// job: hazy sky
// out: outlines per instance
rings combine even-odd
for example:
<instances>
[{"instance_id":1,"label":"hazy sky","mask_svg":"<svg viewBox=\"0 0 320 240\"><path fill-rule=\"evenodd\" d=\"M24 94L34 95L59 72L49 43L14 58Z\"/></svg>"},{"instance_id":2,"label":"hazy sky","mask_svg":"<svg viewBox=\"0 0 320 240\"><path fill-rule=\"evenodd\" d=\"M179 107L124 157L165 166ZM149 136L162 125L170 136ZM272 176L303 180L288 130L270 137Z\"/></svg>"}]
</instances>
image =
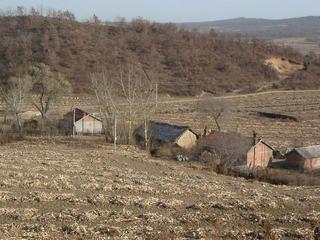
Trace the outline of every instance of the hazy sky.
<instances>
[{"instance_id":1,"label":"hazy sky","mask_svg":"<svg viewBox=\"0 0 320 240\"><path fill-rule=\"evenodd\" d=\"M124 17L130 19L137 17L142 17L146 19L164 22L169 22L199 21L225 19L239 17L274 18L285 18L315 15L320 15L320 0L0 0L0 10L14 9L18 6L42 6L45 8L66 9L72 11L80 20L84 20L95 14L100 18L104 20L113 20L117 17Z\"/></svg>"}]
</instances>

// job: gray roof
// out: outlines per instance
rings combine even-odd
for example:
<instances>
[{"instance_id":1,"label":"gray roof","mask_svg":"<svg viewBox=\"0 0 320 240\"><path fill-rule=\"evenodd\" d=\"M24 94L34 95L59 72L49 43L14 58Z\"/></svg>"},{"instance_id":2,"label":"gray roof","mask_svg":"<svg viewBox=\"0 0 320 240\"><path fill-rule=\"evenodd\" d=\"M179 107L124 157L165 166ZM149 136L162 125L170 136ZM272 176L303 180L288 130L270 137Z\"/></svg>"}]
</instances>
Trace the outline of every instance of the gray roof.
<instances>
[{"instance_id":1,"label":"gray roof","mask_svg":"<svg viewBox=\"0 0 320 240\"><path fill-rule=\"evenodd\" d=\"M166 143L174 143L182 134L188 130L192 131L189 127L185 126L179 126L165 123L153 122L151 121L149 124L149 129L151 136L152 139L160 141ZM144 125L141 125L140 127L135 130L135 135L139 136L143 138L144 138Z\"/></svg>"},{"instance_id":2,"label":"gray roof","mask_svg":"<svg viewBox=\"0 0 320 240\"><path fill-rule=\"evenodd\" d=\"M297 148L296 148L292 151L295 151L304 158L307 159L309 159L320 158L320 145L314 145L316 146L312 146Z\"/></svg>"}]
</instances>

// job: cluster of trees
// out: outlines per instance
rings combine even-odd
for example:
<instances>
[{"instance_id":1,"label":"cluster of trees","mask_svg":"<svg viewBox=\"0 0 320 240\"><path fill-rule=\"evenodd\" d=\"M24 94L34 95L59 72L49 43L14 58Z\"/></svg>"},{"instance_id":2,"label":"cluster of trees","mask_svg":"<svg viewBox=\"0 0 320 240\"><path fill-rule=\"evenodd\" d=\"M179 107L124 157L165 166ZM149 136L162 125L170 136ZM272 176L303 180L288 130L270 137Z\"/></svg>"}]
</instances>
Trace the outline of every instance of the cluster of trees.
<instances>
[{"instance_id":1,"label":"cluster of trees","mask_svg":"<svg viewBox=\"0 0 320 240\"><path fill-rule=\"evenodd\" d=\"M35 64L29 67L27 74L9 78L7 82L0 87L0 97L4 106L5 116L9 116L12 115L15 120L16 126L19 133L21 136L23 132L20 113L32 104L41 114L43 121L47 121L47 114L53 104L57 99L61 95L67 94L71 92L71 85L61 74L52 72L49 66L42 63L38 64Z\"/></svg>"},{"instance_id":2,"label":"cluster of trees","mask_svg":"<svg viewBox=\"0 0 320 240\"><path fill-rule=\"evenodd\" d=\"M0 11L0 15L2 16L6 16L10 17L15 16L15 17L32 16L41 16L51 18L58 18L64 20L69 20L74 21L76 20L75 15L71 12L67 10L56 10L51 8L47 9L46 9L42 6L40 6L36 8L34 7L28 8L21 6L19 6L15 9L11 9L4 11Z\"/></svg>"},{"instance_id":3,"label":"cluster of trees","mask_svg":"<svg viewBox=\"0 0 320 240\"><path fill-rule=\"evenodd\" d=\"M90 74L91 84L92 89L95 94L100 113L103 120L104 132L106 137L106 141L116 141L112 132L111 126L113 126L117 116L120 117L125 126L125 130L126 140L128 144L132 143L131 137L133 134L133 123L138 122L144 122L145 128L145 147L148 148L148 141L150 134L148 131L149 121L155 113L157 105L157 84L148 74L141 64L131 63L124 65L119 65L117 69L118 72L107 70Z\"/></svg>"},{"instance_id":4,"label":"cluster of trees","mask_svg":"<svg viewBox=\"0 0 320 240\"><path fill-rule=\"evenodd\" d=\"M298 61L302 59L301 55L289 48L284 48L256 39L243 38L239 35L231 37L218 34L213 31L202 33L180 29L173 24L161 24L138 19L128 22L120 19L116 22L104 23L96 17L87 22L80 23L76 21L70 12L52 12L44 17L40 11L31 11L22 10L18 13L6 14L0 17L0 80L5 81L11 76L25 72L30 62L42 62L51 67L53 71L61 72L68 78L78 92L90 91L90 72L100 72L104 69L118 71L117 66L126 64L129 60L140 64L147 70L149 75L159 83L159 93L167 93L175 95L195 95L203 91L214 93L221 93L234 90L253 91L260 87L262 82L274 81L277 77L276 71L264 64L265 59L271 56L283 57Z\"/></svg>"}]
</instances>

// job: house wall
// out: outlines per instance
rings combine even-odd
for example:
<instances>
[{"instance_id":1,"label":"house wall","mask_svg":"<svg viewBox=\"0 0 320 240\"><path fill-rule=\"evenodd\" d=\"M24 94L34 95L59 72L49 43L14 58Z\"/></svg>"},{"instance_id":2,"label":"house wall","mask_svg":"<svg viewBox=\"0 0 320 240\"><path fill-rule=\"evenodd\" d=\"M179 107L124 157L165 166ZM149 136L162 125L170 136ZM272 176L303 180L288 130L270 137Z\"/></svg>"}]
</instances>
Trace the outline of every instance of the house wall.
<instances>
[{"instance_id":1,"label":"house wall","mask_svg":"<svg viewBox=\"0 0 320 240\"><path fill-rule=\"evenodd\" d=\"M304 167L304 163L305 159L301 157L298 153L294 152L292 152L286 155L286 160L288 164L288 165L290 168L299 169L303 169Z\"/></svg>"},{"instance_id":2,"label":"house wall","mask_svg":"<svg viewBox=\"0 0 320 240\"><path fill-rule=\"evenodd\" d=\"M264 144L260 142L258 144L251 148L247 154L247 165L249 168L262 167L268 167L269 163L273 158L273 150Z\"/></svg>"},{"instance_id":3,"label":"house wall","mask_svg":"<svg viewBox=\"0 0 320 240\"><path fill-rule=\"evenodd\" d=\"M286 155L286 160L288 164L291 168L303 170L311 170L320 169L320 158L308 159L303 158L300 154L295 151L292 151Z\"/></svg>"},{"instance_id":4,"label":"house wall","mask_svg":"<svg viewBox=\"0 0 320 240\"><path fill-rule=\"evenodd\" d=\"M316 158L314 159L308 159L304 161L303 168L305 170L312 170L319 169L320 167L320 158Z\"/></svg>"},{"instance_id":5,"label":"house wall","mask_svg":"<svg viewBox=\"0 0 320 240\"><path fill-rule=\"evenodd\" d=\"M76 133L81 134L98 134L102 133L102 122L96 119L89 115L81 119L75 123L75 127Z\"/></svg>"},{"instance_id":6,"label":"house wall","mask_svg":"<svg viewBox=\"0 0 320 240\"><path fill-rule=\"evenodd\" d=\"M184 132L176 142L177 145L185 149L190 149L196 145L197 137L194 133L189 130L188 130Z\"/></svg>"}]
</instances>

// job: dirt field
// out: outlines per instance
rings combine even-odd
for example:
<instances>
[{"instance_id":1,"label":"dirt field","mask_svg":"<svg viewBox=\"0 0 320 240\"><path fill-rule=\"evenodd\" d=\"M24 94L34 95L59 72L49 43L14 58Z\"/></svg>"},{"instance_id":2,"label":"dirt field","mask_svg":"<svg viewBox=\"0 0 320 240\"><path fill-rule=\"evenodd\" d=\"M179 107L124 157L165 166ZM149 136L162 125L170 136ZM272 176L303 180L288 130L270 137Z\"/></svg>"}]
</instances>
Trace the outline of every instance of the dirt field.
<instances>
[{"instance_id":1,"label":"dirt field","mask_svg":"<svg viewBox=\"0 0 320 240\"><path fill-rule=\"evenodd\" d=\"M313 91L288 91L253 94L234 96L228 96L219 98L227 107L226 112L222 114L220 122L223 130L236 131L248 136L252 136L252 131L255 130L258 135L276 147L282 150L295 146L320 144L320 91L317 90ZM187 99L164 104L157 119L191 126L195 130L201 133L206 125L210 128L214 128L214 123L210 119L208 114L201 114L197 109L197 101L202 101L202 97L197 100L193 99L192 101ZM275 113L286 114L298 118L299 122L262 118L257 115L257 111L263 111Z\"/></svg>"},{"instance_id":2,"label":"dirt field","mask_svg":"<svg viewBox=\"0 0 320 240\"><path fill-rule=\"evenodd\" d=\"M299 146L304 146L320 144L320 90L306 91L292 91L264 92L255 94L239 95L231 95L216 98L223 102L227 107L226 112L222 114L220 121L222 130L233 131L237 131L247 136L251 136L254 129L258 134L258 136L284 151L288 148ZM187 125L193 128L197 132L201 134L205 126L213 129L215 126L210 118L208 114L199 113L197 105L205 99L210 99L215 98L209 95L205 95L200 97L186 98L173 98L162 96L159 104L158 113L153 119L181 125ZM53 115L58 118L75 106L88 111L99 112L95 106L94 98L89 96L83 96L78 98L74 97L63 98L53 111ZM298 122L262 118L257 115L257 111L262 111L289 115L298 118Z\"/></svg>"},{"instance_id":3,"label":"dirt field","mask_svg":"<svg viewBox=\"0 0 320 240\"><path fill-rule=\"evenodd\" d=\"M275 239L312 239L314 227L320 218L320 189L311 187L298 187L276 186L263 183L247 181L243 179L221 176L202 169L198 166L150 158L141 151L132 147L121 146L115 154L110 146L106 145L100 140L91 139L81 140L73 140L60 138L55 140L36 139L0 146L1 167L0 172L0 239L7 239L171 239L261 239L268 235Z\"/></svg>"},{"instance_id":4,"label":"dirt field","mask_svg":"<svg viewBox=\"0 0 320 240\"><path fill-rule=\"evenodd\" d=\"M275 43L282 46L288 46L293 48L299 51L303 54L307 54L311 52L314 52L318 54L320 53L320 47L319 42L311 42L309 41L305 38L280 38L278 39L273 39L274 43Z\"/></svg>"}]
</instances>

